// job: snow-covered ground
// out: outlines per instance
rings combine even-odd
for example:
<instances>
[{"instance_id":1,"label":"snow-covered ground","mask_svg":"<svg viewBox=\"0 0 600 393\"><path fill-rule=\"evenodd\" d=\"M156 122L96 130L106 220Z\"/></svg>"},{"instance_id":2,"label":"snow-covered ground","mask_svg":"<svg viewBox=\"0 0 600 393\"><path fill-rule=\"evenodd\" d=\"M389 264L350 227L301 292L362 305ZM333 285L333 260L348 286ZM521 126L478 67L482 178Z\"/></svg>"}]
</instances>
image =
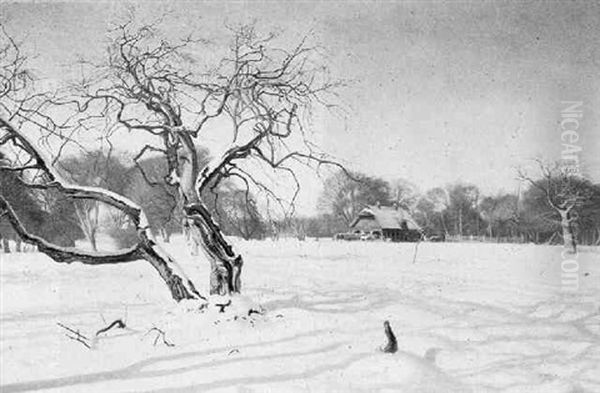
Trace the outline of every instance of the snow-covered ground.
<instances>
[{"instance_id":1,"label":"snow-covered ground","mask_svg":"<svg viewBox=\"0 0 600 393\"><path fill-rule=\"evenodd\" d=\"M236 242L245 255L244 298L235 299L240 311L255 301L266 310L265 314L248 316L231 308L221 315L215 310L196 312L193 304L173 304L165 287L150 266L144 262L98 267L56 264L41 254L0 254L1 320L1 392L45 391L62 392L412 392L480 392L567 393L600 392L600 250L587 248L578 255L580 288L572 293L561 291L561 248L529 245L422 243L413 265L414 244L314 241ZM208 279L208 265L188 255L181 239L176 239L165 247L182 261L189 274L204 285ZM400 350L392 355L377 351L385 342L382 321L389 320L397 336ZM68 338L57 322L77 330L90 339L91 350ZM126 321L127 329L112 330L93 340L95 332L119 317ZM151 330L154 326L163 330L169 346Z\"/></svg>"}]
</instances>

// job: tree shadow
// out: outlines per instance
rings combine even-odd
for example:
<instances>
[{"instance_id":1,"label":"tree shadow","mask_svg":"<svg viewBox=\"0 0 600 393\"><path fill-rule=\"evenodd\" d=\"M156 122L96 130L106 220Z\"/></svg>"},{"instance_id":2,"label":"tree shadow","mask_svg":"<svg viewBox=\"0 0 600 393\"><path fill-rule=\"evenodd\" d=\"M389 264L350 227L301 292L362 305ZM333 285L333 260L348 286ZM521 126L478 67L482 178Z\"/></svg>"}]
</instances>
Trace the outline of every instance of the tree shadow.
<instances>
[{"instance_id":1,"label":"tree shadow","mask_svg":"<svg viewBox=\"0 0 600 393\"><path fill-rule=\"evenodd\" d=\"M197 351L193 351L141 360L121 369L85 374L76 375L53 379L37 380L21 383L17 383L0 386L1 393L10 393L58 388L114 380L129 380L139 378L147 378L166 375L172 375L215 365L222 365L235 362L294 357L326 352L344 345L346 343L339 343L310 350L269 355L264 355L242 358L237 357L225 360L207 361L188 366L165 370L151 371L144 371L144 368L165 362L211 355L231 350L231 346ZM258 347L266 347L277 344L289 342L306 337L311 337L326 332L326 330L316 330L275 340L263 342L258 342L237 347L243 349Z\"/></svg>"},{"instance_id":2,"label":"tree shadow","mask_svg":"<svg viewBox=\"0 0 600 393\"><path fill-rule=\"evenodd\" d=\"M394 304L398 304L398 299L390 295L389 291L375 291L366 289L362 290L326 291L311 291L311 296L303 296L296 294L283 299L277 299L265 302L262 305L265 309L272 312L278 310L290 308L294 308L309 312L333 314L354 314L358 312L376 310Z\"/></svg>"},{"instance_id":3,"label":"tree shadow","mask_svg":"<svg viewBox=\"0 0 600 393\"><path fill-rule=\"evenodd\" d=\"M294 380L305 380L328 372L345 369L354 363L361 360L370 355L366 353L352 355L341 361L311 368L300 372L295 372L273 375L267 375L232 378L201 384L197 384L180 387L160 389L142 392L145 393L183 393L187 392L194 393L215 389L231 387L239 385L251 385L269 383L269 384Z\"/></svg>"}]
</instances>

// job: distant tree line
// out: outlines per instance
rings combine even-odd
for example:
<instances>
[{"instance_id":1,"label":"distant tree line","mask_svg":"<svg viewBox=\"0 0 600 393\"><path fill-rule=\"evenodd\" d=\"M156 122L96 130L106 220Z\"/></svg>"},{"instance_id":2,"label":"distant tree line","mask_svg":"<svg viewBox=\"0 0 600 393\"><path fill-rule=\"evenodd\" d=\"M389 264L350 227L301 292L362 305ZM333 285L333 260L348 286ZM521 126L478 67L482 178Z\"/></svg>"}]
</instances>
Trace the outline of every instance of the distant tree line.
<instances>
[{"instance_id":1,"label":"distant tree line","mask_svg":"<svg viewBox=\"0 0 600 393\"><path fill-rule=\"evenodd\" d=\"M77 239L85 239L91 249L98 251L98 235L102 232L112 237L119 247L128 247L135 242L135 233L123 213L93 200L73 200L48 191L39 192L27 187L10 171L0 171L0 189L3 195L17 210L25 226L35 234L64 246L74 246ZM158 157L149 157L139 161L135 160L135 165L125 165L125 158L110 151L97 150L67 157L57 163L57 168L67 180L86 186L101 187L129 197L143 208L152 227L157 231L156 235L168 242L171 235L182 231L181 202L176 188L168 185L162 180L167 174L166 163ZM267 231L267 226L258 210L254 196L230 182L223 182L218 190L207 191L205 198L211 211L222 220L222 229L225 234L250 239L264 238ZM17 251L21 250L21 243L5 217L0 217L0 248L9 253L9 239L15 242ZM208 161L210 156L206 149L198 153L202 160ZM61 220L54 220L50 217L61 217ZM0 151L0 160L4 157Z\"/></svg>"},{"instance_id":2,"label":"distant tree line","mask_svg":"<svg viewBox=\"0 0 600 393\"><path fill-rule=\"evenodd\" d=\"M0 171L0 189L4 198L12 204L18 212L24 225L30 228L33 234L45 237L62 246L74 246L74 240L83 235L77 223L72 202L54 192L40 193L25 187L18 179L15 173ZM9 253L9 240L13 240L16 245L16 251L20 251L22 247L21 242L9 223L4 217L0 216L0 249ZM58 214L65 218L62 222L57 222L51 219L52 214ZM0 150L0 161L4 160L4 155Z\"/></svg>"},{"instance_id":3,"label":"distant tree line","mask_svg":"<svg viewBox=\"0 0 600 393\"><path fill-rule=\"evenodd\" d=\"M391 182L377 177L359 173L347 174L341 171L330 176L325 182L325 186L318 203L318 214L312 217L297 218L287 226L289 232L312 237L325 237L349 230L349 225L361 209L373 204L391 205L395 203L409 211L426 234L442 235L449 238L483 237L493 240L515 241L541 243L562 243L566 234L570 230L577 244L600 244L600 186L580 177L570 176L561 172L556 167L544 166L538 178L526 178L520 193L499 193L495 195L484 195L477 186L460 182L419 192L413 184L401 179ZM563 226L567 225L561 215L558 204L571 204L569 228L565 233Z\"/></svg>"},{"instance_id":4,"label":"distant tree line","mask_svg":"<svg viewBox=\"0 0 600 393\"><path fill-rule=\"evenodd\" d=\"M477 186L459 182L421 192L410 182L400 179L391 182L365 173L338 171L327 178L317 204L318 213L310 217L294 216L268 220L258 206L254 194L230 181L221 183L217 192L209 188L205 193L204 198L212 213L219 218L224 234L248 239L262 239L268 237L292 236L301 239L308 237L322 238L349 231L351 222L363 208L374 204L389 205L395 204L410 212L425 234L460 239L475 237L495 241L546 243L559 244L572 235L574 244L600 244L600 185L562 173L554 167L545 166L537 179L521 175L524 185L520 193L499 193L495 195L484 195ZM98 150L60 160L58 167L66 178L78 184L102 187L129 197L144 209L152 226L164 241L169 241L171 234L183 232L180 200L177 190L161 181L167 174L166 164L159 157L134 160L134 165L126 165L123 156ZM98 232L103 231L112 236L122 247L129 246L136 238L122 213L100 206L99 202L69 200L49 192L39 193L22 185L10 172L0 172L0 187L4 196L20 210L25 225L38 235L48 237L62 245L72 246L74 239L86 239L92 249L96 250ZM0 217L0 246L8 247L7 239L12 239L20 245L8 223ZM203 162L209 162L209 151L202 150L197 153ZM54 213L65 219L59 221L49 219ZM568 221L559 205L569 209Z\"/></svg>"}]
</instances>

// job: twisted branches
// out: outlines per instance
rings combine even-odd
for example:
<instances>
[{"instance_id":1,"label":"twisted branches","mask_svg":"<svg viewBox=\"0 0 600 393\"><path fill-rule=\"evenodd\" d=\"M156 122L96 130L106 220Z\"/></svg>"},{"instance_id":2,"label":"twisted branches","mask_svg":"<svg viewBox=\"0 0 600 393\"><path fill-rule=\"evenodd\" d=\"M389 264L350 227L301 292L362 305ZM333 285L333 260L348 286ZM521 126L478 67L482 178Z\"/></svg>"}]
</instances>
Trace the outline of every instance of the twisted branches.
<instances>
[{"instance_id":1,"label":"twisted branches","mask_svg":"<svg viewBox=\"0 0 600 393\"><path fill-rule=\"evenodd\" d=\"M228 55L215 68L204 73L198 72L196 61L188 55L192 50L199 51L206 42L189 36L177 41L170 41L160 36L159 21L136 28L130 20L115 27L111 32L114 39L106 63L97 65L86 63L98 77L94 79L82 80L74 97L60 101L60 105L71 105L80 113L90 116L82 121L94 120L96 115L113 118L115 125L131 131L142 131L159 138L162 148L145 146L133 160L148 184L157 185L158 181L149 179L138 162L145 153L151 151L162 154L169 165L167 183L185 189L194 188L195 197L188 191L182 192L187 200L201 198L202 192L227 178L245 179L244 184L253 183L260 191L271 188L249 172L240 170L240 164L253 158L274 170L285 172L296 188L291 201L292 206L301 188L292 165L299 164L319 168L323 165L343 166L321 153L311 144L302 124L302 118L309 115L313 104L324 104L328 109L327 96L336 94L335 90L344 85L343 81L331 80L319 54L319 48L307 45L308 38L304 37L290 50L275 47L272 42L275 34L259 35L253 25L231 28L234 34ZM211 120L226 115L231 121L232 146L222 157L201 169L193 156L198 139ZM272 192L263 192L268 198L272 198Z\"/></svg>"},{"instance_id":2,"label":"twisted branches","mask_svg":"<svg viewBox=\"0 0 600 393\"><path fill-rule=\"evenodd\" d=\"M198 71L199 61L190 54L202 53L205 42L188 36L180 40L169 40L161 36L158 21L136 28L131 20L116 26L110 33L113 39L105 63L97 64L81 61L85 76L66 93L43 95L31 100L15 102L13 112L19 121L25 121L44 133L46 140L52 136L60 137L59 155L68 144L78 144L78 131L92 132L99 127L106 142L120 129L137 135L142 134L156 139L140 148L133 160L144 181L154 187L176 187L186 216L213 263L213 270L227 279L229 288L217 288L218 292L239 292L242 259L228 243L204 202L207 191L216 191L224 179L237 179L245 188L246 209L252 215L253 203L250 189L259 190L269 200L276 200L283 208L284 200L253 165L285 174L285 180L293 183L295 188L290 203L292 209L300 189L295 166L299 164L319 168L323 165L333 165L345 169L314 146L305 127L315 105L331 108L328 100L344 82L331 79L317 47L308 45L308 38L304 37L291 49L275 47L274 34L260 36L252 25L236 28L227 56L205 72ZM52 168L53 162L44 159L36 148L19 130L12 117L0 114L0 145L10 145L25 158L4 166L4 170L18 173L22 183L31 189L56 190L72 199L86 199L103 202L125 213L136 228L140 243L127 254L117 257L125 259L141 255L152 263L171 288L175 298L198 297L192 283L183 276L172 274L173 260L159 250L148 232L148 223L140 207L119 195L103 189L69 185ZM199 162L198 150L204 130L217 118L229 120L231 137L223 135L231 144L224 154L206 165ZM167 163L167 174L164 179L151 178L141 163L148 153L157 153ZM49 116L48 107L69 113L58 121ZM42 248L51 246L41 243Z\"/></svg>"},{"instance_id":3,"label":"twisted branches","mask_svg":"<svg viewBox=\"0 0 600 393\"><path fill-rule=\"evenodd\" d=\"M94 252L88 252L72 248L58 246L51 243L38 236L32 234L25 228L12 208L3 196L0 195L0 215L6 215L13 228L23 240L36 246L40 252L44 253L57 262L71 263L75 261L91 265L111 264L129 262L141 259L142 256L140 244L130 248L116 252L106 252L102 253Z\"/></svg>"},{"instance_id":4,"label":"twisted branches","mask_svg":"<svg viewBox=\"0 0 600 393\"><path fill-rule=\"evenodd\" d=\"M584 203L590 198L588 188L584 186L585 180L579 178L564 170L557 164L552 165L546 164L540 160L536 159L542 179L537 180L533 179L524 170L519 169L518 173L519 179L524 180L532 186L542 192L545 197L547 202L554 210L568 213L576 207Z\"/></svg>"}]
</instances>

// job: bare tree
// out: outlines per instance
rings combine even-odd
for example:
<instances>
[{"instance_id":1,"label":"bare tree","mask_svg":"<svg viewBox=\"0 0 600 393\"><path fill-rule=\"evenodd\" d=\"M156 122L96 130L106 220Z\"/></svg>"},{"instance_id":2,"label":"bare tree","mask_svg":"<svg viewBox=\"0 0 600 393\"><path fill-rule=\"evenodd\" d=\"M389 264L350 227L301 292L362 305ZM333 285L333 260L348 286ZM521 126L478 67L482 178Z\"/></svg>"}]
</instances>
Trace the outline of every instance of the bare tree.
<instances>
[{"instance_id":1,"label":"bare tree","mask_svg":"<svg viewBox=\"0 0 600 393\"><path fill-rule=\"evenodd\" d=\"M446 216L451 204L450 197L449 193L446 188L441 187L437 187L428 191L425 196L424 199L429 202L434 213L437 213L439 216L439 220L445 236L449 236L449 233Z\"/></svg>"},{"instance_id":2,"label":"bare tree","mask_svg":"<svg viewBox=\"0 0 600 393\"><path fill-rule=\"evenodd\" d=\"M480 216L477 211L477 207L479 203L480 193L477 187L471 184L455 183L445 187L449 197L448 213L454 222L455 229L455 233L461 237L467 233L471 235L479 233L479 222Z\"/></svg>"},{"instance_id":3,"label":"bare tree","mask_svg":"<svg viewBox=\"0 0 600 393\"><path fill-rule=\"evenodd\" d=\"M240 236L246 240L264 237L266 229L255 199L253 195L247 190L239 189L234 185L225 183L221 185L218 191L218 196L213 199L213 210L221 223L222 228L225 232L236 236Z\"/></svg>"},{"instance_id":4,"label":"bare tree","mask_svg":"<svg viewBox=\"0 0 600 393\"><path fill-rule=\"evenodd\" d=\"M419 191L416 185L405 179L400 179L395 180L391 182L391 195L395 203L399 206L411 212L414 212L419 201Z\"/></svg>"},{"instance_id":5,"label":"bare tree","mask_svg":"<svg viewBox=\"0 0 600 393\"><path fill-rule=\"evenodd\" d=\"M513 236L513 230L518 220L518 196L510 194L498 194L500 195L484 197L479 203L478 210L482 218L486 221L488 234L490 238L504 236Z\"/></svg>"},{"instance_id":6,"label":"bare tree","mask_svg":"<svg viewBox=\"0 0 600 393\"><path fill-rule=\"evenodd\" d=\"M178 203L178 193L176 188L165 183L162 179L167 172L167 165L164 159L160 156L156 156L143 159L136 162L136 167L131 169L129 174L130 182L126 189L125 194L130 197L144 209L153 228L162 238L164 242L168 242L171 232L181 225L181 218L177 211Z\"/></svg>"},{"instance_id":7,"label":"bare tree","mask_svg":"<svg viewBox=\"0 0 600 393\"><path fill-rule=\"evenodd\" d=\"M181 270L176 262L156 244L149 230L148 222L142 209L127 198L102 188L72 185L65 181L53 167L53 163L42 154L38 144L32 142L26 134L26 130L43 131L61 136L67 141L71 140L66 133L69 129L65 124L56 122L46 112L55 98L52 94L42 94L32 90L33 80L28 72L24 70L25 58L22 54L17 43L7 33L0 24L1 41L0 46L0 149L4 158L0 166L0 170L14 174L22 186L36 191L57 192L74 200L91 200L105 203L126 214L137 231L138 242L132 247L116 252L102 253L85 251L72 247L63 247L34 234L24 224L17 211L5 197L4 190L0 190L0 216L5 216L21 239L36 246L39 250L58 262L69 263L76 261L92 265L122 263L143 259L147 260L158 272L169 288L174 299L201 298L193 284Z\"/></svg>"},{"instance_id":8,"label":"bare tree","mask_svg":"<svg viewBox=\"0 0 600 393\"><path fill-rule=\"evenodd\" d=\"M392 198L389 184L385 180L372 176L360 173L349 173L341 169L325 180L325 188L319 198L318 202L320 210L330 213L337 217L343 219L348 226L356 217L359 212L365 207L379 203L386 205L390 203Z\"/></svg>"},{"instance_id":9,"label":"bare tree","mask_svg":"<svg viewBox=\"0 0 600 393\"><path fill-rule=\"evenodd\" d=\"M316 47L308 46L304 38L292 49L277 48L272 34L261 37L251 25L232 29L233 38L226 54L213 69L200 73L198 67L201 41L188 37L173 43L161 35L157 23L136 28L130 20L115 27L107 61L102 64L85 63L89 70L70 98L43 97L41 104L27 110L17 101L15 112L5 111L0 118L0 145L9 144L28 158L3 169L18 172L30 188L57 189L73 198L101 201L126 213L136 228L139 241L134 247L115 254L88 253L60 248L29 234L5 200L1 205L18 231L38 245L39 249L59 261L80 261L93 264L123 262L142 258L148 260L158 270L177 300L200 296L190 281L176 269L176 262L159 247L150 234L148 222L141 208L126 198L104 189L70 185L63 181L21 130L21 122L37 125L42 131L66 138L67 130L86 130L108 121L113 123L110 133L125 130L154 138L155 143L145 145L135 157L135 163L148 153L159 154L168 163L164 181L178 190L185 219L192 235L201 246L211 263L210 294L240 293L243 259L226 239L203 198L206 192L214 191L223 179L235 179L246 188L253 188L281 204L281 199L260 175L266 169L288 176L296 187L291 203L300 188L293 169L296 164L309 165L336 164L314 147L305 126L315 105L325 104L328 96L340 83L331 80ZM204 166L200 165L197 153L206 127L215 118L228 118L229 132L230 147L221 155ZM43 112L51 104L71 109L72 116L61 124ZM32 102L31 95L20 103ZM20 79L14 74L7 77L12 80Z\"/></svg>"},{"instance_id":10,"label":"bare tree","mask_svg":"<svg viewBox=\"0 0 600 393\"><path fill-rule=\"evenodd\" d=\"M117 193L123 193L128 182L126 168L113 153L112 146L107 153L101 150L97 150L66 158L57 163L60 170L70 182L87 186L101 187ZM85 236L93 250L97 252L97 236L101 226L101 212L102 204L93 200L78 201L74 204L75 212ZM111 214L111 211L106 211L112 220L118 222L123 214Z\"/></svg>"},{"instance_id":11,"label":"bare tree","mask_svg":"<svg viewBox=\"0 0 600 393\"><path fill-rule=\"evenodd\" d=\"M531 187L538 190L545 198L547 204L557 213L562 231L563 243L565 249L573 253L577 253L577 227L579 219L579 215L583 207L594 199L594 188L589 181L572 173L569 169L562 166L558 163L552 164L546 164L540 160L536 160L538 165L541 178L536 180L528 175L524 170L519 170L519 178L529 183Z\"/></svg>"}]
</instances>

